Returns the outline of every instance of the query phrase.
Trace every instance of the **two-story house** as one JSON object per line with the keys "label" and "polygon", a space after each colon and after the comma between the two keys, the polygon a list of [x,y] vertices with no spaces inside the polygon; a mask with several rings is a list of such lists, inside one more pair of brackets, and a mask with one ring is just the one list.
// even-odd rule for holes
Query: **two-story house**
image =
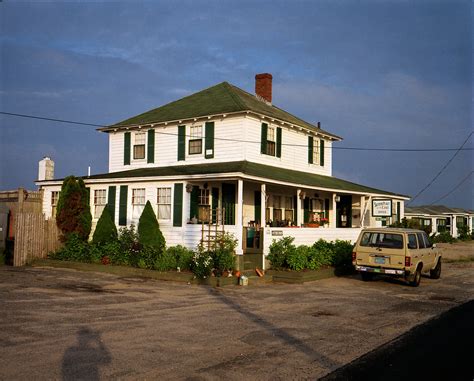
{"label": "two-story house", "polygon": [[[109,135],[109,172],[83,178],[90,191],[91,210],[95,223],[106,205],[110,208],[119,227],[137,223],[146,202],[151,201],[168,245],[181,244],[193,249],[207,234],[213,223],[238,238],[237,255],[253,255],[261,265],[272,239],[288,235],[294,236],[297,244],[311,244],[320,238],[354,240],[363,226],[382,225],[403,218],[404,202],[408,197],[352,183],[332,176],[332,145],[342,139],[322,129],[319,123],[311,124],[279,108],[272,104],[272,75],[264,73],[256,75],[255,96],[226,82],[222,83],[110,126],[97,129]],[[36,182],[44,191],[44,212],[48,218],[52,215],[61,185],[61,180],[44,180]]]}

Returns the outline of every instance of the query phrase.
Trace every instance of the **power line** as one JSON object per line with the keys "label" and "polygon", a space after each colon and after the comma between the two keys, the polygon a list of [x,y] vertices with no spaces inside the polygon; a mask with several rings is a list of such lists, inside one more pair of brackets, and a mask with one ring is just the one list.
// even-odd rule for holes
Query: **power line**
{"label": "power line", "polygon": [[435,201],[430,204],[431,205],[433,205],[437,203],[447,197],[459,188],[474,172],[474,171],[471,171],[467,176],[450,191]]}
{"label": "power line", "polygon": [[441,169],[431,181],[413,197],[408,203],[409,204],[413,202],[416,198],[432,185],[434,182],[442,173],[454,159],[462,149],[467,142],[470,138],[473,135],[474,131],[471,131],[470,133],[462,144],[454,154]]}
{"label": "power line", "polygon": [[[337,150],[369,151],[390,152],[429,152],[470,151],[474,149],[470,147],[466,148],[427,148],[421,149],[399,148],[377,148],[355,147],[341,147],[333,146],[330,148]],[[10,116],[32,119],[50,121],[61,123],[89,126],[102,128],[111,126],[98,124],[73,121],[71,120],[60,119],[15,113],[5,112],[0,111],[0,114]],[[215,140],[227,141],[252,144],[261,144],[261,141],[256,141],[236,139],[214,137]],[[282,143],[282,146],[297,147],[307,148],[308,146],[304,144],[298,144]],[[155,133],[163,135],[177,136],[178,134],[174,133],[160,132],[158,131]]]}

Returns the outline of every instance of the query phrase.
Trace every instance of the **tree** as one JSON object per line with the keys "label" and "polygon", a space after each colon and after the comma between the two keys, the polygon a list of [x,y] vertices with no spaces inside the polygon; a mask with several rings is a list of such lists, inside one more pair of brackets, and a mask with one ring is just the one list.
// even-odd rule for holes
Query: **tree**
{"label": "tree", "polygon": [[106,205],[97,223],[97,225],[93,235],[92,242],[99,245],[113,241],[117,241],[118,235],[116,227],[109,209]]}
{"label": "tree", "polygon": [[73,176],[69,176],[64,179],[59,196],[57,208],[56,223],[62,233],[62,240],[67,241],[72,233],[76,233],[83,241],[87,241],[91,230],[92,218],[90,211],[89,200],[89,192],[81,178],[77,178]]}
{"label": "tree", "polygon": [[154,247],[156,249],[161,253],[165,248],[166,244],[165,239],[159,227],[159,224],[150,202],[148,200],[144,209],[139,219],[138,227],[138,231],[139,241],[142,245]]}

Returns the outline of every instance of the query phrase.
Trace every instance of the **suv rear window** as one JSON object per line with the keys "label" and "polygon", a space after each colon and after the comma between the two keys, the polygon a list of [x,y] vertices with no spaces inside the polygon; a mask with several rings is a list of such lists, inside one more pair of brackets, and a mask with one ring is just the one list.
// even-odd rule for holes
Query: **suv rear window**
{"label": "suv rear window", "polygon": [[362,237],[360,244],[360,246],[377,247],[389,248],[394,249],[403,249],[403,235],[399,234],[386,233],[376,232],[365,232]]}

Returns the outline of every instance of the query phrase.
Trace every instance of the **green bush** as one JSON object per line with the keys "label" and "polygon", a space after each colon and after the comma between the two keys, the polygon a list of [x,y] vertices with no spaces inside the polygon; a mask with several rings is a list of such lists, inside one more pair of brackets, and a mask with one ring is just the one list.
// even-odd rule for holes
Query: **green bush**
{"label": "green bush", "polygon": [[123,226],[119,231],[119,243],[121,252],[121,256],[125,259],[127,264],[134,266],[138,266],[138,263],[142,246],[138,239],[138,234],[135,229],[135,227],[133,224],[128,228]]}
{"label": "green bush", "polygon": [[68,239],[65,244],[63,248],[58,251],[54,253],[50,253],[49,256],[51,259],[64,260],[83,262],[90,262],[90,247],[88,243],[83,240],[81,236],[78,233],[74,232],[69,234]]}
{"label": "green bush", "polygon": [[56,223],[61,231],[61,239],[65,242],[69,240],[69,236],[74,233],[83,241],[87,241],[91,230],[92,217],[90,212],[89,197],[89,191],[86,187],[82,179],[73,176],[69,176],[64,179],[59,196],[56,217]]}
{"label": "green bush", "polygon": [[442,232],[436,235],[434,234],[430,236],[429,237],[430,242],[433,243],[452,243],[456,241],[457,240],[453,237],[451,235],[449,232],[445,231],[446,232]]}
{"label": "green bush", "polygon": [[150,202],[148,200],[140,217],[138,225],[138,238],[140,243],[144,246],[150,246],[154,248],[160,252],[163,252],[166,246],[165,239],[159,227],[158,221],[152,207]]}
{"label": "green bush", "polygon": [[309,262],[313,262],[311,266],[313,269],[317,269],[323,266],[328,266],[332,264],[334,253],[334,246],[332,242],[330,242],[320,239],[313,244],[311,249]]}
{"label": "green bush", "polygon": [[198,246],[198,250],[195,251],[193,256],[191,269],[196,277],[202,279],[207,277],[211,274],[214,262],[211,254],[207,251],[201,250]]}
{"label": "green bush", "polygon": [[99,219],[95,230],[93,236],[92,242],[99,245],[104,244],[110,242],[117,241],[118,235],[117,230],[109,209],[106,205]]}
{"label": "green bush", "polygon": [[290,250],[287,255],[286,261],[290,269],[298,271],[302,270],[308,267],[308,260],[311,249],[310,247],[305,245],[300,245],[294,250]]}
{"label": "green bush", "polygon": [[350,241],[336,240],[333,245],[334,252],[331,264],[335,267],[352,267],[352,254],[354,246]]}
{"label": "green bush", "polygon": [[470,240],[471,238],[471,233],[468,226],[466,225],[457,225],[458,234],[458,238],[463,241]]}
{"label": "green bush", "polygon": [[174,256],[176,259],[176,267],[178,267],[182,270],[191,270],[191,266],[194,252],[181,245],[178,245],[167,248],[166,252],[170,255]]}
{"label": "green bush", "polygon": [[285,237],[279,240],[273,240],[273,241],[269,248],[269,252],[268,259],[271,263],[274,269],[288,268],[287,258],[293,253],[296,249],[295,245],[293,245],[294,237]]}

